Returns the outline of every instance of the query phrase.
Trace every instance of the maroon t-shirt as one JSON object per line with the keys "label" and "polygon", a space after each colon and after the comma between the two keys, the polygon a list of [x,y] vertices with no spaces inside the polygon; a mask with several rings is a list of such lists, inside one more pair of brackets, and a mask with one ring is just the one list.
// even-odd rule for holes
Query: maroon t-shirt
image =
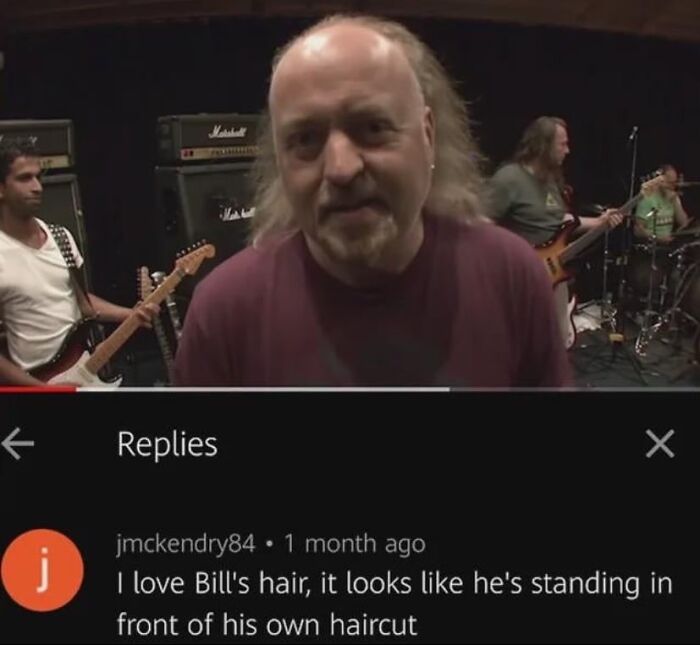
{"label": "maroon t-shirt", "polygon": [[176,386],[443,386],[466,387],[556,387],[572,384],[569,365],[555,313],[550,280],[532,248],[515,234],[489,223],[467,226],[444,218],[425,217],[424,244],[405,272],[378,288],[353,288],[333,278],[315,262],[301,233],[259,249],[247,248],[223,262],[197,288],[185,318],[183,334],[176,354]]}

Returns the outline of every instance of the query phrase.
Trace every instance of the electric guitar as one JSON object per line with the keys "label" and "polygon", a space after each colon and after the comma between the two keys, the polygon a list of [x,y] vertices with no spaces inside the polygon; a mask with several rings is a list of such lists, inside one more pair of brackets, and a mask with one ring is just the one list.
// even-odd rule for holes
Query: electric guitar
{"label": "electric guitar", "polygon": [[[566,264],[572,260],[608,230],[608,226],[597,226],[591,229],[571,243],[568,241],[578,224],[576,221],[570,221],[563,224],[553,238],[543,244],[536,246],[535,250],[543,261],[554,285],[574,277],[572,273],[566,268]],[[630,199],[618,209],[625,217],[629,217],[632,209],[640,199],[662,185],[665,180],[663,175],[658,175],[643,183],[638,194]]]}
{"label": "electric guitar", "polygon": [[[167,371],[169,383],[173,383],[174,379],[174,359],[166,333],[159,316],[153,320],[153,327],[158,343]],[[148,266],[142,266],[139,270],[138,280],[139,284],[139,296],[142,301],[146,300],[154,290],[154,286],[150,276]]]}
{"label": "electric guitar", "polygon": [[[105,381],[100,378],[99,372],[140,326],[139,316],[133,311],[117,328],[110,336],[96,346],[92,352],[89,340],[91,327],[95,325],[95,320],[90,318],[83,319],[74,325],[56,355],[47,363],[30,371],[35,378],[50,384],[70,383],[85,386],[116,388],[121,384],[122,378],[118,377],[110,381]],[[162,284],[143,300],[143,304],[159,304],[170,294],[186,275],[193,275],[199,268],[204,259],[213,257],[216,249],[210,244],[204,244],[176,260],[174,271],[164,280]]]}

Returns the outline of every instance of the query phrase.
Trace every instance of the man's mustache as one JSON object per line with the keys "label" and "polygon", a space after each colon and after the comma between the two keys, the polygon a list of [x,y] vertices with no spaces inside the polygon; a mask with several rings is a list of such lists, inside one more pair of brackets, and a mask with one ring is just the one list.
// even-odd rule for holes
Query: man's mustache
{"label": "man's mustache", "polygon": [[386,205],[382,199],[373,194],[354,194],[354,195],[335,198],[322,202],[319,207],[320,218],[322,219],[336,212],[346,211],[359,209],[368,206],[376,206],[385,207]]}

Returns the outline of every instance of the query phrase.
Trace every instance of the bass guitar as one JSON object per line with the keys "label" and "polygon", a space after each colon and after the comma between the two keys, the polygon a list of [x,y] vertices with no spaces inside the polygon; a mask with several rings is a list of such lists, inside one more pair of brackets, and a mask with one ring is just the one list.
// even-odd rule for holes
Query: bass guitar
{"label": "bass guitar", "polygon": [[[543,244],[536,246],[535,250],[543,261],[554,286],[555,285],[572,278],[573,274],[566,268],[567,264],[575,258],[608,230],[607,226],[597,226],[589,230],[574,241],[569,244],[569,239],[579,223],[575,221],[570,221],[563,224],[553,238]],[[640,199],[658,188],[665,180],[663,175],[657,175],[643,183],[638,194],[630,199],[618,209],[625,217],[629,217],[631,211]]]}
{"label": "bass guitar", "polygon": [[[96,324],[94,319],[85,318],[74,325],[56,355],[49,362],[30,371],[35,378],[50,384],[72,383],[81,386],[116,388],[121,385],[122,378],[118,377],[110,381],[102,380],[99,373],[113,356],[141,325],[137,313],[133,312],[124,320],[110,336],[92,348],[89,341],[91,327]],[[143,304],[160,304],[168,294],[172,292],[185,276],[195,274],[203,261],[215,255],[215,247],[210,244],[204,244],[176,260],[174,271],[148,297],[143,300]]]}

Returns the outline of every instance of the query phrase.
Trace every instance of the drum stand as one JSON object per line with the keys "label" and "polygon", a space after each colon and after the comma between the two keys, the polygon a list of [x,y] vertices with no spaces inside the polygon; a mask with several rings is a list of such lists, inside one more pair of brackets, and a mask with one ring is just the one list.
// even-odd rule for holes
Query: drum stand
{"label": "drum stand", "polygon": [[684,271],[680,271],[682,267],[683,247],[677,251],[678,255],[677,266],[681,275],[674,291],[674,298],[670,308],[664,312],[658,323],[650,329],[653,335],[663,326],[668,324],[668,329],[673,335],[673,341],[672,345],[676,352],[681,352],[681,331],[678,321],[678,315],[691,322],[695,327],[695,333],[693,341],[693,358],[688,361],[688,365],[672,378],[671,383],[687,376],[690,371],[694,371],[700,374],[700,321],[682,309],[681,305],[686,294],[693,284],[696,277],[700,277],[700,262],[696,262],[687,267]]}
{"label": "drum stand", "polygon": [[[666,270],[659,288],[659,311],[653,310],[653,281],[656,267],[656,239],[652,237],[652,258],[649,285],[643,321],[635,346],[636,353],[640,356],[645,356],[648,345],[664,327],[672,334],[668,342],[676,353],[680,353],[682,346],[679,316],[695,325],[695,335],[693,341],[693,358],[688,361],[688,365],[670,379],[671,383],[686,377],[691,370],[700,373],[700,321],[683,309],[682,304],[687,293],[694,283],[695,278],[700,276],[700,262],[695,262],[686,267],[685,262],[686,246],[681,247],[668,255],[671,257],[676,256],[675,266]],[[668,288],[669,274],[675,269],[678,278],[673,291],[673,299],[668,308],[664,309]],[[653,317],[655,322],[651,323]]]}
{"label": "drum stand", "polygon": [[616,312],[612,305],[612,293],[608,291],[608,267],[610,262],[609,239],[609,230],[607,227],[604,235],[603,268],[602,290],[601,315],[601,327],[604,328],[608,327],[614,330]]}
{"label": "drum stand", "polygon": [[[664,311],[663,306],[668,288],[668,274],[664,275],[660,289],[660,300],[659,307],[662,312],[658,314],[650,309],[651,295],[651,283],[647,300],[647,307],[643,326],[638,339],[641,349],[640,355],[644,355],[648,343],[652,341],[661,328],[665,326],[673,335],[673,341],[672,345],[678,352],[680,348],[680,327],[677,319],[679,314],[688,318],[698,326],[699,322],[682,310],[681,305],[686,293],[692,284],[694,275],[700,268],[700,264],[695,263],[684,269],[684,246],[671,253],[669,257],[676,256],[675,268],[679,277],[674,289],[673,300],[669,308]],[[657,320],[652,326],[648,322],[652,314],[656,316]],[[652,272],[655,268],[653,258],[652,260]]]}
{"label": "drum stand", "polygon": [[[651,235],[651,264],[649,274],[648,288],[646,300],[646,306],[643,315],[642,324],[635,343],[635,351],[639,356],[644,357],[647,355],[647,349],[650,341],[661,326],[662,316],[652,308],[654,291],[654,279],[657,273],[658,269],[656,262],[657,240],[656,235]],[[667,288],[666,283],[666,276],[664,276],[660,289],[661,293],[659,308],[662,308]],[[658,320],[653,326],[650,322],[654,316]]]}

